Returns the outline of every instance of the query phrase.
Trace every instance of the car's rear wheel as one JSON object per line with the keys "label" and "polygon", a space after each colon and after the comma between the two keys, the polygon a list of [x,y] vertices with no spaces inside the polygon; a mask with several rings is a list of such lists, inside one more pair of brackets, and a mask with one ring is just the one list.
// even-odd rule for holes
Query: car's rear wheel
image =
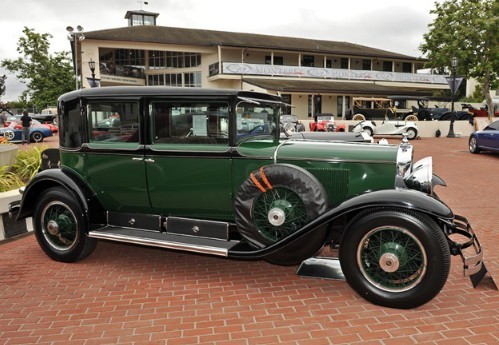
{"label": "car's rear wheel", "polygon": [[436,223],[428,216],[412,211],[388,208],[367,210],[360,214],[347,226],[340,247],[340,261],[343,272],[348,282],[357,293],[372,303],[386,307],[407,309],[423,305],[437,295],[446,282],[450,268],[450,256],[449,247],[443,233]]}
{"label": "car's rear wheel", "polygon": [[31,137],[31,141],[36,142],[42,142],[44,138],[43,134],[41,132],[35,131],[37,132],[33,132],[30,137]]}
{"label": "car's rear wheel", "polygon": [[352,119],[354,121],[365,121],[366,119],[364,115],[362,114],[355,114]]}
{"label": "car's rear wheel", "polygon": [[96,239],[87,237],[85,231],[87,223],[83,215],[83,211],[80,205],[71,194],[61,187],[56,187],[48,190],[40,196],[36,204],[33,217],[35,234],[38,242],[41,247],[48,256],[55,260],[65,262],[73,262],[82,259],[90,254],[94,249],[96,245]]}
{"label": "car's rear wheel", "polygon": [[[236,223],[241,234],[253,247],[262,248],[273,244],[291,235],[327,210],[328,202],[326,192],[318,180],[310,173],[302,168],[285,164],[266,165],[252,172],[249,177],[242,185],[235,198]],[[311,256],[321,247],[324,234],[317,232],[317,236],[288,249],[285,254],[281,253],[275,256],[265,257],[268,261],[280,264],[296,264]]]}
{"label": "car's rear wheel", "polygon": [[406,121],[408,121],[417,122],[419,120],[417,115],[411,114],[407,116],[403,119]]}
{"label": "car's rear wheel", "polygon": [[418,135],[418,131],[416,129],[412,128],[408,128],[406,132],[408,136],[407,138],[410,140],[412,140],[416,139]]}
{"label": "car's rear wheel", "polygon": [[477,154],[475,153],[480,153],[481,150],[479,149],[476,137],[472,136],[469,140],[469,151],[472,153]]}
{"label": "car's rear wheel", "polygon": [[457,120],[457,116],[451,112],[448,112],[444,113],[440,119],[440,120],[445,121]]}

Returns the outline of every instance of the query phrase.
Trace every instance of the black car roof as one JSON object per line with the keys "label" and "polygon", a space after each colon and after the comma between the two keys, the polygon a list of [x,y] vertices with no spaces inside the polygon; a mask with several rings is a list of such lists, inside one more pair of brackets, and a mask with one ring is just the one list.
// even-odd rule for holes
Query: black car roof
{"label": "black car roof", "polygon": [[232,89],[195,88],[156,86],[113,86],[109,87],[88,88],[74,91],[67,93],[59,97],[58,101],[66,101],[77,98],[84,97],[102,97],[131,96],[144,97],[149,96],[153,97],[166,96],[186,96],[201,97],[205,96],[212,97],[234,97],[255,98],[273,101],[281,101],[280,97],[274,95],[249,91],[244,91]]}

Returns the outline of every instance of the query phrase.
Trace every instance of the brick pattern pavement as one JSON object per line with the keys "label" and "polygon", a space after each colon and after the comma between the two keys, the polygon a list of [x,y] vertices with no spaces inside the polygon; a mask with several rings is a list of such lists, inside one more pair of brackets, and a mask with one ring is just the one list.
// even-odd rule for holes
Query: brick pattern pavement
{"label": "brick pattern pavement", "polygon": [[[474,290],[468,279],[463,277],[459,258],[453,257],[449,280],[439,295],[426,305],[412,310],[396,310],[375,306],[356,295],[346,282],[304,278],[295,275],[296,267],[281,267],[262,262],[229,261],[224,259],[129,245],[100,242],[95,252],[85,260],[71,264],[58,263],[48,258],[37,244],[34,236],[30,235],[0,245],[0,344],[243,344],[247,345],[260,344],[386,344],[499,344],[499,294],[488,281]],[[448,188],[439,188],[438,193],[456,213],[466,216],[471,222],[485,249],[487,267],[498,283],[499,279],[498,245],[499,211],[499,155],[487,154],[473,155],[467,152],[467,138],[426,138],[414,142],[417,158],[429,155],[434,156],[434,171],[447,182]]]}

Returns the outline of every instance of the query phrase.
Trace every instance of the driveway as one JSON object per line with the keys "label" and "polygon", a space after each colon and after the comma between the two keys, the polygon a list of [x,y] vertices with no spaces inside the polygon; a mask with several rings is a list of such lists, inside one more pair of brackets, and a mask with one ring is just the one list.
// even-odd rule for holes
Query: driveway
{"label": "driveway", "polygon": [[[52,261],[42,252],[32,234],[0,245],[0,344],[279,344],[395,344],[499,344],[499,293],[494,289],[489,277],[474,290],[469,280],[462,276],[462,266],[459,257],[453,257],[449,279],[440,294],[424,306],[411,310],[395,310],[372,305],[354,293],[346,282],[298,277],[295,273],[297,267],[281,267],[262,262],[229,261],[224,259],[129,245],[101,242],[91,257],[76,263],[68,264]],[[469,219],[485,250],[486,265],[494,278],[499,282],[499,155],[487,154],[471,155],[467,149],[467,138],[426,138],[413,141],[418,159],[431,154],[434,158],[434,172],[446,181],[448,187],[438,187],[437,192],[457,214],[462,214]]]}

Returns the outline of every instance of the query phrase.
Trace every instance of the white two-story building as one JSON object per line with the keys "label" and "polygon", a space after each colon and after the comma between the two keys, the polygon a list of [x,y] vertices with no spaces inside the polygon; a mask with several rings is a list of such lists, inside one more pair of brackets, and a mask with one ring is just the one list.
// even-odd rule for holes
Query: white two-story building
{"label": "white two-story building", "polygon": [[[84,32],[84,41],[73,32],[72,49],[76,56],[76,75],[81,76],[82,87],[89,87],[95,80],[102,87],[114,85],[164,85],[182,87],[230,88],[260,91],[280,95],[291,105],[289,112],[306,119],[318,113],[332,113],[341,118],[352,108],[352,97],[383,97],[391,95],[407,95],[420,96],[429,95],[436,89],[449,89],[445,76],[416,73],[423,68],[424,61],[419,58],[351,43],[266,35],[157,26],[156,19],[159,14],[140,10],[127,12],[128,26],[119,28]],[[89,65],[90,60],[96,63],[93,75]]]}

